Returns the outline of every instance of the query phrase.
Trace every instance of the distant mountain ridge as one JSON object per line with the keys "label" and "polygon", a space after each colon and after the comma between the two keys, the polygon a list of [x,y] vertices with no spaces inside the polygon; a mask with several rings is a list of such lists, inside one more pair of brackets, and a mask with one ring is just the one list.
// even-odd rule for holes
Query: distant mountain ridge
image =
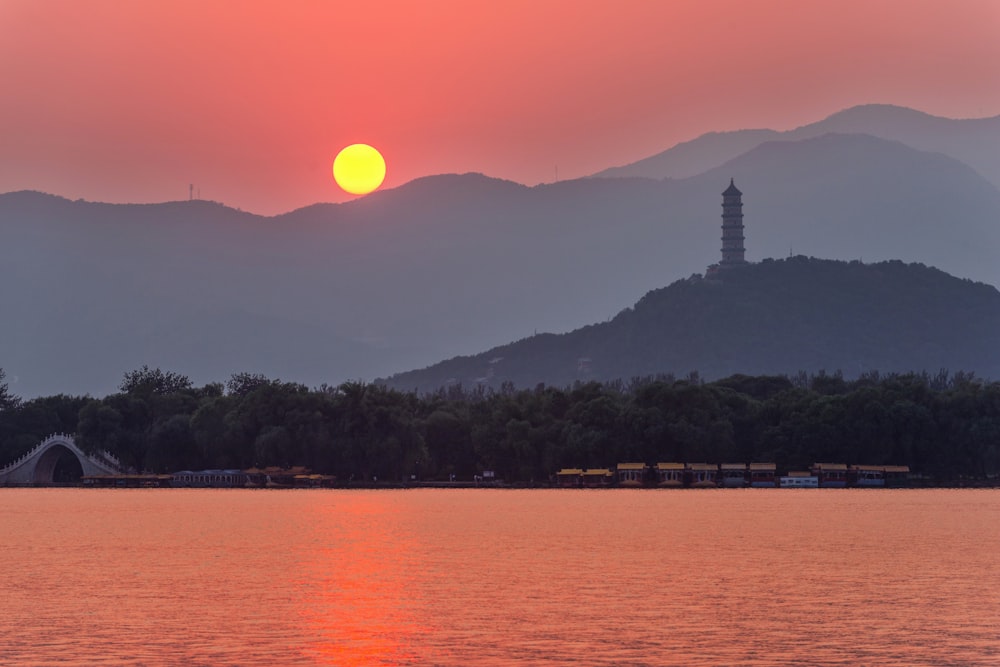
{"label": "distant mountain ridge", "polygon": [[685,178],[696,175],[723,164],[767,141],[794,141],[813,138],[831,133],[846,134],[865,134],[902,143],[918,150],[945,154],[971,166],[996,187],[1000,188],[1000,116],[971,119],[949,119],[898,106],[879,104],[869,104],[845,109],[817,122],[784,132],[767,129],[754,129],[708,133],[636,162],[598,172],[595,177]]}
{"label": "distant mountain ridge", "polygon": [[692,370],[708,381],[736,374],[769,375],[842,371],[847,378],[870,372],[970,371],[992,379],[1000,378],[1000,355],[995,348],[1000,336],[1000,293],[992,286],[956,278],[935,269],[896,261],[867,264],[797,257],[727,269],[711,279],[694,277],[651,292],[612,319],[560,335],[538,335],[471,356],[454,358],[426,368],[395,375],[379,382],[400,390],[433,391],[449,384],[500,386],[506,382],[525,389],[540,383],[565,387],[577,381],[607,381],[664,374],[686,377]]}
{"label": "distant mountain ridge", "polygon": [[282,216],[262,217],[203,201],[111,206],[28,192],[0,194],[0,360],[15,393],[25,396],[59,392],[103,394],[114,390],[123,373],[146,364],[189,374],[196,383],[225,380],[232,372],[251,371],[311,385],[379,377],[490,348],[540,332],[564,332],[606,319],[653,287],[699,272],[719,259],[721,192],[732,177],[744,193],[747,258],[753,260],[796,254],[925,263],[960,276],[999,285],[1000,192],[968,165],[948,156],[865,135],[830,134],[796,141],[764,142],[723,165],[685,179],[589,178],[531,187],[474,174],[431,176],[345,204],[317,204]]}

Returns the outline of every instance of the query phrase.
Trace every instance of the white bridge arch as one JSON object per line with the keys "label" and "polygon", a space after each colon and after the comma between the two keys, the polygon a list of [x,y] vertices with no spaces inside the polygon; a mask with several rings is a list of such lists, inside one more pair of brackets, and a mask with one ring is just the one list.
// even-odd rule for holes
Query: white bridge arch
{"label": "white bridge arch", "polygon": [[50,484],[54,481],[53,477],[58,461],[68,452],[74,455],[80,463],[83,475],[107,475],[122,474],[121,465],[117,458],[106,451],[93,454],[86,453],[77,446],[72,435],[59,433],[49,436],[31,450],[15,461],[0,469],[0,485],[17,485]]}

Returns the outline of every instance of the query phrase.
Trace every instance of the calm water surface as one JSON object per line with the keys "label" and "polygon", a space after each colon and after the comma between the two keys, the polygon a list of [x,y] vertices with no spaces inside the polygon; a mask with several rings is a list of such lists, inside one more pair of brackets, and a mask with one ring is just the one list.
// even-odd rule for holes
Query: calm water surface
{"label": "calm water surface", "polygon": [[707,491],[605,490],[456,490],[358,491],[0,489],[0,665],[643,665],[1000,665],[1000,490],[729,490]]}

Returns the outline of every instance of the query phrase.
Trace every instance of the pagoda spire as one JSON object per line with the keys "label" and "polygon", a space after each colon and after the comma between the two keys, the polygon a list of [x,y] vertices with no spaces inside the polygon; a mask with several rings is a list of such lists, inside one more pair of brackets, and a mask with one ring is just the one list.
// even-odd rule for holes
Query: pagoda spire
{"label": "pagoda spire", "polygon": [[742,207],[742,192],[736,187],[732,177],[729,186],[722,194],[723,199],[722,228],[722,259],[719,267],[725,267],[746,264],[744,242],[744,231]]}

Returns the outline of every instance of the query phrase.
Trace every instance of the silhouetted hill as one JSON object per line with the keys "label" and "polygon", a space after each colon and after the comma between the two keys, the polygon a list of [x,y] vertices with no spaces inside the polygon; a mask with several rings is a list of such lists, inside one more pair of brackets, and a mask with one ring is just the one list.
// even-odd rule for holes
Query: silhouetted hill
{"label": "silhouetted hill", "polygon": [[460,354],[469,354],[542,331],[563,332],[606,318],[652,287],[700,271],[719,258],[721,192],[732,176],[744,192],[747,256],[752,260],[795,253],[875,260],[895,258],[932,264],[957,275],[999,284],[1000,272],[994,253],[1000,242],[1000,193],[970,168],[950,158],[867,136],[830,135],[809,140],[765,143],[716,170],[684,180],[584,179],[531,188],[474,174],[434,176],[344,204],[321,204],[269,219],[202,201],[144,205],[106,205],[25,192],[0,195],[0,361],[18,394],[110,392],[125,372],[147,363],[190,375],[196,383],[225,379],[231,372],[250,371],[313,385],[382,376]]}
{"label": "silhouetted hill", "polygon": [[430,391],[449,384],[500,386],[505,381],[523,388],[542,383],[561,386],[580,380],[611,380],[670,373],[682,377],[695,370],[705,379],[716,379],[739,373],[751,375],[795,374],[799,371],[841,371],[849,378],[871,370],[886,372],[962,370],[993,378],[1000,377],[1000,355],[995,346],[1000,337],[1000,292],[990,286],[956,278],[930,267],[894,261],[870,264],[799,258],[772,260],[726,271],[711,279],[694,277],[648,293],[638,303],[610,320],[561,335],[538,335],[470,357],[458,357],[421,370],[396,375],[383,382],[397,389]]}
{"label": "silhouetted hill", "polygon": [[341,368],[359,372],[377,359],[377,352],[362,343],[342,338],[302,303],[283,309],[275,306],[287,292],[288,280],[269,281],[270,274],[288,275],[295,269],[296,245],[278,224],[210,202],[176,202],[153,205],[110,205],[68,200],[39,193],[19,192],[0,196],[0,310],[5,314],[0,333],[0,365],[7,370],[12,392],[27,396],[56,392],[102,394],[114,391],[124,372],[147,364],[184,372],[201,382],[225,380],[235,369],[244,368],[291,378],[316,379]]}
{"label": "silhouetted hill", "polygon": [[761,129],[708,133],[693,140],[681,143],[663,152],[628,165],[607,169],[594,176],[603,177],[686,178],[717,167],[767,141],[795,141],[817,137],[828,133],[863,134],[903,143],[918,150],[941,153],[968,164],[996,187],[1000,188],[1000,117],[969,119],[952,119],[933,116],[911,109],[889,105],[870,104],[853,107],[836,113],[821,121],[783,132]]}

